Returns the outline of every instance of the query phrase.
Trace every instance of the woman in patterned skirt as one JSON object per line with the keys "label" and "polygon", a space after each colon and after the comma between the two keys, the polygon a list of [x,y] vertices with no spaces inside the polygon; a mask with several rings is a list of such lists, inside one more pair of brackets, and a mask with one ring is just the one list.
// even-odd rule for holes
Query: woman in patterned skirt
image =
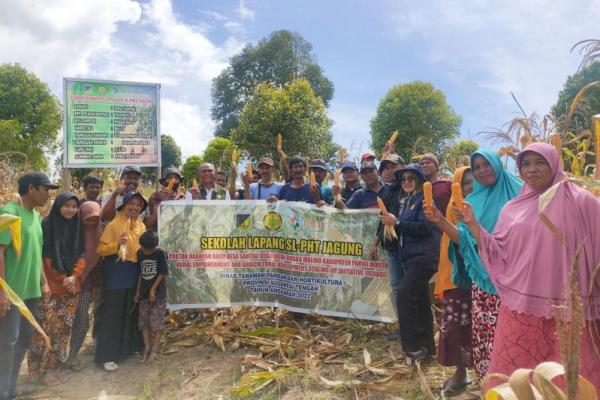
{"label": "woman in patterned skirt", "polygon": [[39,379],[41,383],[48,385],[55,385],[63,382],[68,378],[59,371],[67,358],[69,341],[76,307],[81,273],[85,267],[84,255],[84,240],[78,214],[79,201],[77,196],[70,192],[63,192],[57,196],[49,214],[42,223],[43,235],[43,268],[50,287],[51,295],[40,302],[38,316],[41,326],[49,337],[52,348],[49,349],[43,337],[37,331],[33,336],[28,355],[29,376],[34,379]]}
{"label": "woman in patterned skirt", "polygon": [[[452,282],[452,273],[453,265],[448,256],[448,246],[458,246],[449,240],[448,234],[443,233],[440,251],[440,260],[434,293],[437,298],[443,301],[438,348],[438,361],[442,366],[456,366],[455,374],[445,382],[442,389],[448,395],[458,392],[466,388],[470,381],[467,376],[466,369],[473,367],[471,335],[472,325],[471,309],[472,305],[471,298],[471,285],[459,287]],[[454,174],[454,183],[460,183],[464,197],[473,191],[474,177],[469,167],[465,166],[457,169]],[[453,200],[451,200],[446,212],[446,217],[452,224],[456,224],[456,220],[452,211]],[[458,262],[462,262],[459,256]]]}
{"label": "woman in patterned skirt", "polygon": [[[457,211],[457,218],[465,223],[478,244],[479,253],[502,300],[499,313],[490,372],[509,374],[519,368],[533,368],[543,361],[561,361],[561,353],[571,349],[560,349],[556,333],[557,319],[568,319],[570,312],[557,311],[571,308],[568,289],[571,270],[575,267],[578,272],[574,290],[582,302],[584,323],[579,350],[580,374],[587,379],[600,391],[600,339],[600,277],[593,272],[600,261],[600,201],[590,193],[571,182],[566,181],[559,155],[553,146],[543,143],[532,143],[517,156],[517,164],[525,185],[518,196],[505,205],[494,230],[488,230],[480,224],[469,206]],[[539,200],[550,190],[554,191],[543,212],[546,223],[540,216]],[[555,232],[548,227],[548,222],[554,226]]]}
{"label": "woman in patterned skirt", "polygon": [[[454,267],[452,271],[452,282],[459,287],[467,287],[472,283],[472,332],[473,362],[478,380],[482,379],[487,373],[491,359],[496,323],[498,314],[499,300],[496,290],[477,252],[477,243],[464,223],[453,224],[445,218],[438,212],[432,210],[426,215],[442,229],[457,246],[450,246],[447,252]],[[523,183],[520,179],[503,168],[501,160],[495,152],[482,150],[472,154],[470,158],[471,169],[475,177],[474,190],[466,199],[472,206],[474,212],[481,223],[486,229],[493,230],[502,208],[509,200],[517,196]]]}

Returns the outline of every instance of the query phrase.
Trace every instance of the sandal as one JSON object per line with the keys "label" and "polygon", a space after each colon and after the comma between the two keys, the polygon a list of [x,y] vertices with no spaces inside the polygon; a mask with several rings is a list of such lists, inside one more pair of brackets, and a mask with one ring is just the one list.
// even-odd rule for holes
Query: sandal
{"label": "sandal", "polygon": [[68,381],[70,377],[54,372],[47,372],[46,374],[39,379],[39,382],[44,385],[50,387],[59,385]]}
{"label": "sandal", "polygon": [[85,367],[78,358],[74,360],[70,360],[65,363],[65,366],[71,370],[77,372],[78,372],[82,371]]}
{"label": "sandal", "polygon": [[445,381],[441,391],[446,395],[451,397],[459,394],[463,392],[468,386],[468,385],[472,383],[471,379],[467,377],[461,382],[455,382],[453,376]]}
{"label": "sandal", "polygon": [[113,372],[117,370],[119,368],[117,364],[116,363],[111,361],[112,362],[107,362],[103,363],[103,369],[108,372]]}

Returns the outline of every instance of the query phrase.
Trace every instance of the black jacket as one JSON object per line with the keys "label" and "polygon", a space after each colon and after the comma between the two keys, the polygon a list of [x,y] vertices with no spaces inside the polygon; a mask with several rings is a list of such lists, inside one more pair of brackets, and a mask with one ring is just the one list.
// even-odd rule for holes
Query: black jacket
{"label": "black jacket", "polygon": [[401,200],[398,215],[398,220],[396,226],[396,231],[399,238],[400,254],[400,258],[403,263],[414,263],[423,264],[432,269],[437,270],[439,259],[441,234],[437,226],[427,221],[423,213],[423,192],[422,191]]}
{"label": "black jacket", "polygon": [[[401,198],[405,196],[404,192],[402,190],[401,185],[395,183],[390,185],[388,190],[386,194],[382,199],[386,207],[387,211],[397,216],[399,211],[400,203]],[[377,230],[377,234],[380,240],[380,244],[381,244],[383,248],[389,251],[397,251],[399,244],[397,240],[390,241],[384,238],[384,228],[382,223],[380,222]]]}

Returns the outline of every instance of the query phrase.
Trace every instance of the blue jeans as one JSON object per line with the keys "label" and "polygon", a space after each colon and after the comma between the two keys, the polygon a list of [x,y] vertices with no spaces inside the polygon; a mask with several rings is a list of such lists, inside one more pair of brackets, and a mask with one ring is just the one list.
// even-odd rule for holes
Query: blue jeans
{"label": "blue jeans", "polygon": [[392,303],[397,314],[397,296],[398,290],[402,277],[402,273],[401,260],[400,262],[398,251],[392,251],[386,250],[387,255],[389,274],[390,284],[392,291]]}
{"label": "blue jeans", "polygon": [[[21,315],[17,307],[12,305],[10,309],[5,316],[0,318],[0,400],[6,400],[14,397],[17,379],[21,365],[30,344],[33,332],[33,328],[29,322]],[[33,315],[37,314],[39,298],[24,300],[25,303]]]}

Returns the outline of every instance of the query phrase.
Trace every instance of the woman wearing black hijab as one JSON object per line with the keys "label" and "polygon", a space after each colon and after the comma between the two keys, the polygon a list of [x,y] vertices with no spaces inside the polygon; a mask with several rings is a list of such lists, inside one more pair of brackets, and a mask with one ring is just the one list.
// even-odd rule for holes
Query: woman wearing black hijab
{"label": "woman wearing black hijab", "polygon": [[43,265],[50,289],[50,296],[42,299],[39,305],[38,319],[43,329],[49,337],[53,349],[48,348],[44,339],[39,333],[34,334],[28,355],[29,376],[34,379],[39,379],[41,383],[48,385],[55,385],[66,381],[67,377],[58,371],[67,358],[69,340],[76,308],[80,282],[80,276],[85,267],[83,231],[78,216],[79,201],[77,195],[71,192],[63,192],[57,196],[49,214],[42,222],[43,238]]}

